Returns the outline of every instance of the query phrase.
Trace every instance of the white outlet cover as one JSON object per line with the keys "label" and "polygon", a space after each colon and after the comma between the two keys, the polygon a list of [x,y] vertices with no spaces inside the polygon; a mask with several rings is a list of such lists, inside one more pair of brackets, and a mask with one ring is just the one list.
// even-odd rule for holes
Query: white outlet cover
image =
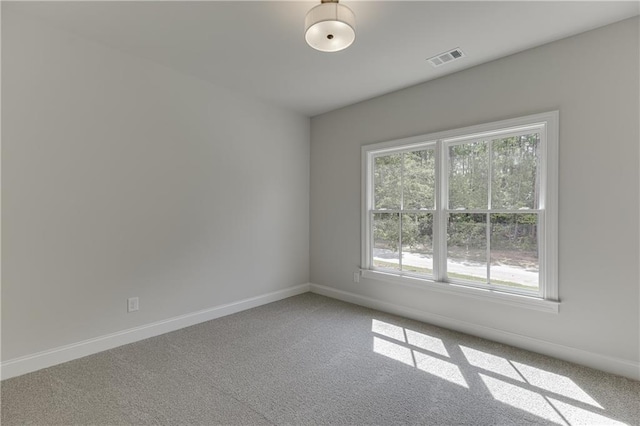
{"label": "white outlet cover", "polygon": [[138,311],[139,309],[139,298],[137,297],[132,297],[127,300],[127,311],[130,312]]}

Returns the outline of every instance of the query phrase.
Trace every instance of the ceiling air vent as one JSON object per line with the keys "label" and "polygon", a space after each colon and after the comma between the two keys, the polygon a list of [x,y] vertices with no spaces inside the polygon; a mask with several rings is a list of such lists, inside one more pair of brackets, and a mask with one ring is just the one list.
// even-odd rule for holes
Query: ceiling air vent
{"label": "ceiling air vent", "polygon": [[445,64],[461,58],[465,56],[460,48],[455,48],[455,49],[442,53],[428,59],[432,66],[437,67],[441,66]]}

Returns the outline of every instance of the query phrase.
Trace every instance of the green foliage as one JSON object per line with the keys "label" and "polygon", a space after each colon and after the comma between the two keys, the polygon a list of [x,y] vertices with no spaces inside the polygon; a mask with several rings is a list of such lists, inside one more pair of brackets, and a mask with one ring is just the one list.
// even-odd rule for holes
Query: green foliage
{"label": "green foliage", "polygon": [[480,250],[486,250],[486,214],[453,213],[449,215],[449,222],[447,232],[447,242],[449,247],[461,247],[468,251],[469,249]]}
{"label": "green foliage", "polygon": [[[527,213],[499,213],[490,215],[490,245],[492,250],[507,251],[528,252],[537,251],[537,214]],[[461,248],[467,251],[477,250],[482,251],[486,250],[486,224],[487,214],[450,213],[447,233],[448,237],[447,241],[449,248]]]}
{"label": "green foliage", "polygon": [[435,157],[433,149],[429,149],[376,157],[374,164],[374,191],[375,209],[433,209],[435,204]]}
{"label": "green foliage", "polygon": [[449,147],[449,209],[488,209],[489,161],[491,157],[491,208],[509,209],[536,208],[535,202],[538,194],[537,168],[538,160],[539,134],[535,133],[527,135],[491,140],[491,154],[488,141],[459,144]]}
{"label": "green foliage", "polygon": [[[418,210],[425,209],[433,209],[435,205],[435,154],[433,149],[422,150],[376,157],[374,164],[374,202],[376,210],[393,209],[397,210],[404,209]],[[414,250],[431,250],[432,244],[432,236],[433,218],[431,213],[418,214],[402,213],[402,221],[399,214],[385,213],[374,214],[374,240],[377,247],[398,251],[400,240],[400,228],[402,228],[402,241],[403,247],[409,247]]]}
{"label": "green foliage", "polygon": [[488,162],[489,158],[487,141],[470,143],[455,145],[449,147],[449,209],[484,209],[488,208]]}
{"label": "green foliage", "polygon": [[[487,246],[487,214],[464,213],[465,209],[489,209],[489,187],[491,194],[491,208],[509,210],[514,213],[491,214],[490,230],[492,250],[535,253],[537,249],[537,213],[527,213],[526,209],[535,209],[539,191],[537,178],[539,134],[533,134],[451,145],[448,150],[449,184],[448,191],[449,209],[463,211],[450,213],[447,231],[447,243],[450,248],[477,252],[480,256]],[[374,209],[379,210],[429,210],[435,208],[435,153],[433,149],[419,150],[376,157],[374,161]],[[432,248],[433,224],[433,213],[392,212],[375,214],[373,220],[375,247],[399,251],[400,239],[404,248],[409,248],[413,251],[430,252]]]}
{"label": "green foliage", "polygon": [[535,204],[538,193],[538,183],[537,176],[539,137],[538,133],[521,136],[494,140],[492,144],[493,149],[492,198],[492,208],[508,209],[537,208]]}
{"label": "green foliage", "polygon": [[435,154],[433,150],[423,150],[404,153],[403,193],[403,209],[433,209],[435,206]]}
{"label": "green foliage", "polygon": [[[537,214],[519,213],[521,214],[491,214],[491,246],[493,250],[504,251],[531,252],[537,252]],[[535,258],[537,253],[533,253]]]}
{"label": "green foliage", "polygon": [[376,157],[374,167],[374,191],[375,209],[401,209],[402,173],[402,164],[403,154],[394,154],[386,156]]}
{"label": "green foliage", "polygon": [[423,214],[402,214],[402,239],[403,249],[408,247],[413,251],[424,251],[431,252],[432,248],[433,222],[433,216],[430,212]]}
{"label": "green foliage", "polygon": [[399,239],[399,213],[376,213],[373,218],[373,235],[375,247],[390,249],[393,251],[398,251]]}
{"label": "green foliage", "polygon": [[[430,213],[413,214],[409,213],[402,213],[402,239],[403,249],[408,247],[415,251],[431,251],[432,247],[433,221],[433,215]],[[378,213],[374,215],[373,225],[374,231],[374,241],[375,247],[389,249],[397,253],[399,248],[400,214],[396,213]]]}

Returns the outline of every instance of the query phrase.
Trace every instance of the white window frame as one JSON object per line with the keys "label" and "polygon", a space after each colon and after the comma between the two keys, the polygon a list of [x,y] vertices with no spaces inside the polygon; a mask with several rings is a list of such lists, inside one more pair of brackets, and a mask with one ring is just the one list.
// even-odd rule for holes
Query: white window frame
{"label": "white window frame", "polygon": [[[557,313],[559,309],[558,278],[558,162],[559,111],[553,111],[456,129],[362,146],[362,188],[361,273],[363,277],[424,289],[469,297],[547,312]],[[538,170],[540,189],[538,208],[527,211],[539,215],[538,230],[539,270],[540,282],[539,293],[522,292],[475,284],[461,280],[446,280],[446,223],[449,211],[447,207],[448,163],[448,147],[455,144],[507,134],[511,136],[519,132],[526,134],[534,131],[540,133],[540,145]],[[374,197],[373,172],[374,157],[383,155],[416,150],[422,148],[435,148],[436,166],[435,210],[429,210],[433,215],[433,230],[434,271],[432,279],[409,272],[374,269],[373,264],[373,229],[371,221]],[[459,212],[472,213],[476,210],[464,210]],[[488,213],[491,209],[480,212]]]}

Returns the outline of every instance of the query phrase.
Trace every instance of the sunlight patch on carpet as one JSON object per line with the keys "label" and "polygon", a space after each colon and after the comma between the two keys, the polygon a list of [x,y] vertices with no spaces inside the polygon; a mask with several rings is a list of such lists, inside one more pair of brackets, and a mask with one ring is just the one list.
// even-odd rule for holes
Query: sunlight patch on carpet
{"label": "sunlight patch on carpet", "polygon": [[450,362],[442,360],[406,346],[373,336],[373,348],[374,352],[432,375],[468,389],[469,387],[458,366]]}
{"label": "sunlight patch on carpet", "polygon": [[517,381],[524,382],[524,380],[515,368],[510,363],[507,359],[484,352],[464,346],[459,346],[468,362],[473,366],[486,370]]}
{"label": "sunlight patch on carpet", "polygon": [[442,340],[432,336],[409,329],[394,325],[380,320],[372,319],[372,332],[398,341],[422,349],[429,351],[442,356],[449,357],[449,354]]}
{"label": "sunlight patch on carpet", "polygon": [[492,396],[497,400],[513,407],[527,412],[560,425],[566,425],[566,423],[544,397],[537,393],[492,377],[480,373],[481,378],[485,384]]}
{"label": "sunlight patch on carpet", "polygon": [[623,426],[627,426],[627,424],[615,420],[572,405],[552,398],[548,398],[549,401],[571,425],[602,425]]}
{"label": "sunlight patch on carpet", "polygon": [[568,377],[553,373],[523,364],[517,362],[513,362],[514,367],[519,371],[529,384],[559,395],[594,406],[601,409],[604,408],[583,390],[572,380]]}

